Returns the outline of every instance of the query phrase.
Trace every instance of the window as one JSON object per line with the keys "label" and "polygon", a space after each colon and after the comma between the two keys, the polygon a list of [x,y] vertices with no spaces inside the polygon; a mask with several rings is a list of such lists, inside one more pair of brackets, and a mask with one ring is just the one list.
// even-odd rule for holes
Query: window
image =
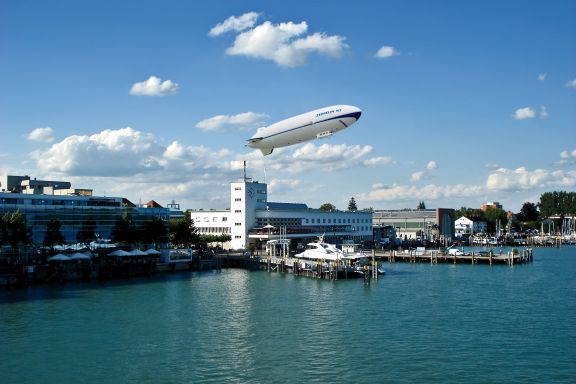
{"label": "window", "polygon": [[236,203],[237,202],[241,202],[243,200],[240,198],[235,198]]}
{"label": "window", "polygon": [[239,210],[235,210],[235,213],[240,213],[243,211]]}
{"label": "window", "polygon": [[223,217],[222,220],[222,222],[227,222],[227,217]]}
{"label": "window", "polygon": [[239,223],[235,223],[235,226],[240,226],[243,224]]}

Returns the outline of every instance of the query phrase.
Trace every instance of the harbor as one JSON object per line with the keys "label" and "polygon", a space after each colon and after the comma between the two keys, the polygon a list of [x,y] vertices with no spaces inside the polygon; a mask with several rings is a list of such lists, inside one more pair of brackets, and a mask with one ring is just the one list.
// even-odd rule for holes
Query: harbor
{"label": "harbor", "polygon": [[71,281],[64,284],[34,285],[19,289],[0,289],[0,331],[2,335],[0,368],[6,383],[75,382],[96,383],[107,377],[123,383],[214,382],[291,382],[372,383],[441,382],[445,383],[520,382],[571,383],[576,376],[572,342],[576,334],[576,305],[566,294],[575,290],[576,247],[535,249],[533,263],[515,266],[416,262],[382,262],[387,275],[367,284],[358,279],[325,280],[271,270],[234,267],[231,263],[251,260],[239,254],[228,257],[230,267],[225,267],[226,256],[222,255],[222,268],[199,271],[186,270],[111,280]]}

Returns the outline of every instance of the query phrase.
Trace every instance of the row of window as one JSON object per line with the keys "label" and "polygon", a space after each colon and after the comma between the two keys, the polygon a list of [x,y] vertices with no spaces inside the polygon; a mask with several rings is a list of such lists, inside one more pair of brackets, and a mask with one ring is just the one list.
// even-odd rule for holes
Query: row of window
{"label": "row of window", "polygon": [[344,219],[338,218],[340,219],[329,219],[331,218],[325,219],[327,218],[319,219],[321,218],[316,219],[312,218],[313,219],[303,219],[305,220],[305,224],[310,224],[308,223],[315,224],[315,223],[322,224],[326,224],[326,223],[330,224],[332,223],[337,224],[354,223],[352,224],[361,223],[368,223],[372,221],[369,219],[358,219],[352,218]]}
{"label": "row of window", "polygon": [[5,205],[32,205],[55,206],[92,206],[115,207],[121,207],[121,201],[107,200],[98,200],[94,199],[86,200],[58,199],[37,199],[15,198],[0,198],[0,204]]}
{"label": "row of window", "polygon": [[[195,223],[199,223],[202,222],[202,218],[200,217],[196,217],[194,220]],[[220,218],[216,217],[212,217],[212,222],[218,222]],[[206,222],[210,222],[210,218],[208,217],[204,217],[203,221]],[[227,222],[227,217],[222,217],[221,220],[223,222]]]}

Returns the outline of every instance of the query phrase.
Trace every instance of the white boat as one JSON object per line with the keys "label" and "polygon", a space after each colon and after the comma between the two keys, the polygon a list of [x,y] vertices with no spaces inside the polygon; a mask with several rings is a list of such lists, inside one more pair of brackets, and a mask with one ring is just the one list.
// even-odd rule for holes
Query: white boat
{"label": "white boat", "polygon": [[295,255],[296,258],[299,258],[313,260],[336,261],[342,261],[349,260],[352,262],[357,262],[362,260],[360,259],[366,259],[369,257],[364,253],[359,252],[351,254],[343,252],[342,250],[337,248],[335,245],[324,242],[322,235],[317,242],[309,243],[307,244],[307,248],[302,252]]}

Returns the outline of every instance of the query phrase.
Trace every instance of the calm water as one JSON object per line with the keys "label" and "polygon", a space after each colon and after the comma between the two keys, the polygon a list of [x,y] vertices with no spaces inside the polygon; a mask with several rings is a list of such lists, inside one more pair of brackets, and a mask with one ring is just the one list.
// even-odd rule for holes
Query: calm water
{"label": "calm water", "polygon": [[271,383],[275,382],[362,383],[493,383],[497,382],[576,383],[576,247],[566,247],[561,249],[535,249],[535,262],[527,265],[508,266],[384,263],[388,275],[366,287],[361,280],[330,282],[273,273],[226,270],[221,273],[169,274],[141,280],[66,284],[61,286],[44,286],[12,291],[0,290],[0,382],[5,383]]}

